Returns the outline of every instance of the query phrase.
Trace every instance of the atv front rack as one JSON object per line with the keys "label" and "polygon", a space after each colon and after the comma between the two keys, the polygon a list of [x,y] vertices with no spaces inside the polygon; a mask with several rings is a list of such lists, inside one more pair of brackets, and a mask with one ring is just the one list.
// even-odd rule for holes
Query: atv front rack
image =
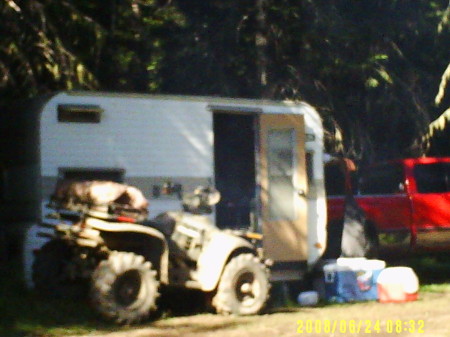
{"label": "atv front rack", "polygon": [[80,217],[89,216],[99,218],[104,220],[113,221],[125,222],[140,223],[148,218],[148,212],[143,212],[142,210],[134,209],[125,205],[116,203],[100,204],[77,203],[70,200],[65,202],[52,199],[46,207],[53,209],[58,213],[64,215],[75,214],[79,214]]}

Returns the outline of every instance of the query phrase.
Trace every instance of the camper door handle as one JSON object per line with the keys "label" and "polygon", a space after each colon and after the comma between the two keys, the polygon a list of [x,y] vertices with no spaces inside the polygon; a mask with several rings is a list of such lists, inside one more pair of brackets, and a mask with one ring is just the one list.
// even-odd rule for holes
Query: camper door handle
{"label": "camper door handle", "polygon": [[306,197],[306,191],[303,189],[298,189],[297,191],[298,195],[302,197]]}

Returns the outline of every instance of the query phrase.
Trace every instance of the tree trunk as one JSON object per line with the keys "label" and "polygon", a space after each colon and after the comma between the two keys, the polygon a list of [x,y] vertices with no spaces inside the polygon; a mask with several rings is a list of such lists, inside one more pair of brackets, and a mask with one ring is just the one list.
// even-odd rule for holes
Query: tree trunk
{"label": "tree trunk", "polygon": [[268,85],[267,70],[268,59],[267,52],[267,46],[268,44],[267,33],[266,10],[267,0],[256,0],[256,19],[257,27],[255,35],[255,39],[257,72],[258,83],[259,91],[258,95],[263,98],[267,98],[268,93],[267,90]]}

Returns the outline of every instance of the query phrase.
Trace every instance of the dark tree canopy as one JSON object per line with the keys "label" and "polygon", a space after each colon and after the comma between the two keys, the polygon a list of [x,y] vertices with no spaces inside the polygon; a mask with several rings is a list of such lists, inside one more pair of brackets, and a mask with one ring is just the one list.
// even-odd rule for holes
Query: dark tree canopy
{"label": "dark tree canopy", "polygon": [[223,0],[110,0],[98,1],[76,0],[1,0],[0,5],[0,106],[15,100],[32,97],[57,90],[78,89],[137,92],[306,100],[319,109],[331,140],[335,134],[344,134],[343,153],[367,161],[424,153],[424,143],[431,154],[450,155],[448,129],[427,127],[432,121],[439,120],[434,125],[443,125],[450,119],[447,68],[450,61],[450,12],[448,0],[373,0],[369,1],[337,0],[245,0],[232,2]]}

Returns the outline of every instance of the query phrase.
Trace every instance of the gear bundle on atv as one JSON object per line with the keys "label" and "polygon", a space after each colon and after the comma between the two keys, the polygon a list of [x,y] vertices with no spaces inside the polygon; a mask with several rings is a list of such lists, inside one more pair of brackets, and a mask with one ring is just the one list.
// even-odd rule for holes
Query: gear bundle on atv
{"label": "gear bundle on atv", "polygon": [[148,213],[148,201],[140,190],[135,187],[110,181],[67,181],[63,180],[58,183],[51,198],[50,206],[56,209],[62,209],[88,213],[96,212],[119,216],[120,215],[134,218],[138,221],[146,220]]}
{"label": "gear bundle on atv", "polygon": [[212,294],[212,305],[218,313],[227,313],[243,315],[256,314],[263,310],[269,297],[269,272],[255,241],[258,235],[218,229],[205,214],[211,211],[211,207],[220,200],[220,194],[212,188],[199,188],[194,193],[183,198],[183,211],[166,212],[146,221],[148,204],[140,191],[130,186],[109,182],[90,181],[92,182],[59,184],[54,194],[52,204],[56,211],[53,217],[59,219],[50,240],[37,254],[33,268],[33,278],[36,289],[45,294],[65,297],[87,292],[94,307],[103,317],[118,323],[135,323],[144,319],[157,309],[158,299],[162,287],[178,287],[196,289]]}

